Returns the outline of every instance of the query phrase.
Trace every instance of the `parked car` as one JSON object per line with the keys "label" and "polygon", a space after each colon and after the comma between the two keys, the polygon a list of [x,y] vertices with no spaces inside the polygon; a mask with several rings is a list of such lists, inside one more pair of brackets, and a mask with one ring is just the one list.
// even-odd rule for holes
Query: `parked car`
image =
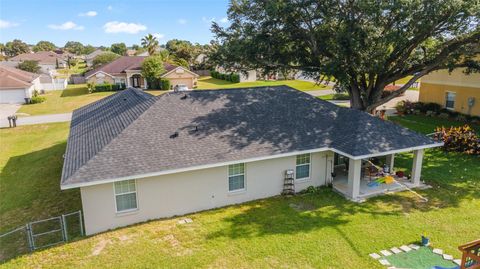
{"label": "parked car", "polygon": [[187,85],[183,84],[179,84],[175,86],[174,89],[175,92],[182,91],[188,91],[189,89]]}

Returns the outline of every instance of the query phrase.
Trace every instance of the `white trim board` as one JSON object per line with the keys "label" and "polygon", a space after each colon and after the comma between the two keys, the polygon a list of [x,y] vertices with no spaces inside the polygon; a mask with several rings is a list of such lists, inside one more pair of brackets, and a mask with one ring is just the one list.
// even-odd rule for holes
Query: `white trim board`
{"label": "white trim board", "polygon": [[333,148],[326,147],[300,151],[296,151],[285,153],[238,160],[201,165],[160,171],[156,172],[132,175],[123,177],[92,181],[90,182],[85,182],[61,185],[61,190],[90,186],[132,179],[139,179],[151,177],[171,174],[217,167],[226,166],[231,164],[252,162],[271,159],[294,156],[307,153],[314,153],[328,151],[332,151],[334,152],[355,160],[392,154],[397,153],[443,146],[443,142],[441,143],[437,143],[426,145],[382,152],[358,156],[353,156]]}

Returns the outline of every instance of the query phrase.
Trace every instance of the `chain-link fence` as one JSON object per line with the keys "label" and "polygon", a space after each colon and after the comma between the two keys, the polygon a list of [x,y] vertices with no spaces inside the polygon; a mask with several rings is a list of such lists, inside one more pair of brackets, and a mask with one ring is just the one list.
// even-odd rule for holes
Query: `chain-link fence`
{"label": "chain-link fence", "polygon": [[81,211],[71,213],[46,219],[30,222],[25,225],[12,230],[6,233],[0,235],[0,261],[12,258],[16,256],[58,244],[60,244],[84,235],[84,231],[83,220]]}

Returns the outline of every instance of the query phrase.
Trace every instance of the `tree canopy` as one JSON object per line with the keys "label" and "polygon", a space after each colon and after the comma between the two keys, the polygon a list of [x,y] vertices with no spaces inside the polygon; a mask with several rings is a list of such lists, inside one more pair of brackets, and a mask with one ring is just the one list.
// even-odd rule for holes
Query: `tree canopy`
{"label": "tree canopy", "polygon": [[86,45],[85,47],[84,45],[83,54],[85,54],[86,55],[91,53],[95,51],[97,49],[94,46],[90,45]]}
{"label": "tree canopy", "polygon": [[[212,59],[228,68],[245,69],[259,69],[269,72],[286,70],[293,71],[301,71],[305,74],[320,81],[326,78],[335,78],[337,90],[348,91],[352,108],[370,111],[405,92],[413,83],[423,76],[435,70],[443,69],[466,68],[466,72],[479,70],[480,36],[480,2],[473,0],[445,0],[431,1],[409,0],[402,1],[304,0],[287,0],[275,1],[248,0],[244,1],[231,1],[228,13],[231,26],[224,28],[213,22],[212,29],[216,37],[216,52],[211,55]],[[413,76],[408,82],[397,90],[388,95],[382,94],[386,85],[408,76]]]}
{"label": "tree canopy", "polygon": [[56,48],[55,44],[51,43],[53,42],[45,41],[40,41],[33,47],[33,51],[35,52],[44,51],[54,51]]}
{"label": "tree canopy", "polygon": [[185,40],[171,39],[173,40],[169,40],[166,44],[166,48],[169,52],[172,55],[176,58],[185,60],[187,63],[191,63],[193,59],[194,55],[195,49],[191,42]]}
{"label": "tree canopy", "polygon": [[119,55],[112,52],[106,52],[101,54],[100,54],[95,57],[92,62],[92,67],[95,68],[111,62],[115,60],[120,57]]}
{"label": "tree canopy", "polygon": [[18,39],[14,39],[13,41],[10,41],[5,44],[4,50],[5,54],[9,57],[13,57],[20,54],[29,52],[29,46],[24,42]]}
{"label": "tree canopy", "polygon": [[119,55],[125,55],[127,51],[127,47],[126,47],[125,43],[114,43],[113,45],[112,43],[110,50],[114,53],[118,54]]}
{"label": "tree canopy", "polygon": [[39,73],[40,69],[40,66],[39,66],[37,61],[31,60],[26,60],[18,64],[17,68],[22,70],[34,73]]}
{"label": "tree canopy", "polygon": [[78,55],[83,54],[84,48],[83,44],[79,42],[75,41],[69,41],[64,45],[64,49],[71,53]]}
{"label": "tree canopy", "polygon": [[142,76],[143,76],[149,81],[156,80],[154,79],[159,79],[160,77],[165,71],[163,60],[162,56],[158,55],[148,56],[143,62],[142,65]]}

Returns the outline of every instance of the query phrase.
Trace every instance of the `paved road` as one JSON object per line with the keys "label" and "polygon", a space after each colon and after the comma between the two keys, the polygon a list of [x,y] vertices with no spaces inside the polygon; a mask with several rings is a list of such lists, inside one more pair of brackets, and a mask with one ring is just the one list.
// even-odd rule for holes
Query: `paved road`
{"label": "paved road", "polygon": [[[67,122],[71,120],[72,113],[66,113],[62,114],[52,114],[35,116],[19,117],[18,116],[17,124],[18,126],[23,125],[41,124],[46,123],[63,122]],[[8,127],[8,120],[2,120],[0,123],[0,127]]]}
{"label": "paved road", "polygon": [[336,92],[330,89],[326,89],[324,90],[317,90],[307,91],[305,92],[313,96],[321,96],[326,95],[333,94]]}

